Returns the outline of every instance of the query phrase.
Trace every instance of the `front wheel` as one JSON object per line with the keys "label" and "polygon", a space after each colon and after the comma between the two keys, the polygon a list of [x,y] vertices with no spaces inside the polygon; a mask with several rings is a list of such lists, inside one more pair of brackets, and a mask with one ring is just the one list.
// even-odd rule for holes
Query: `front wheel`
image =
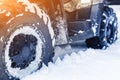
{"label": "front wheel", "polygon": [[101,22],[100,26],[101,24],[100,28],[100,32],[99,36],[98,36],[91,38],[87,39],[86,41],[87,47],[91,47],[97,49],[105,49],[111,44],[115,42],[117,38],[118,29],[117,25],[118,26],[116,14],[113,12],[113,9],[106,6],[105,6],[103,10],[102,18]]}
{"label": "front wheel", "polygon": [[100,48],[107,48],[109,45],[110,44],[114,43],[116,41],[117,37],[117,32],[118,34],[117,27],[117,23],[118,25],[117,20],[116,14],[113,12],[113,9],[106,6],[104,7],[104,11],[102,15],[102,19],[101,23],[100,34],[99,39],[100,37]]}

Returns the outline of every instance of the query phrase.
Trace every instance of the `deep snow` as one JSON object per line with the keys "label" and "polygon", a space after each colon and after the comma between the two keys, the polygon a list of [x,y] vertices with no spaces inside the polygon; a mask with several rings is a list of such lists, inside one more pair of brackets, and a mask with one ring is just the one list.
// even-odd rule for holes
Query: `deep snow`
{"label": "deep snow", "polygon": [[[88,49],[85,51],[79,51],[78,53],[74,53],[74,52],[70,55],[65,55],[63,60],[62,61],[58,58],[54,63],[49,63],[49,67],[43,66],[42,69],[20,80],[120,80],[120,32],[118,35],[118,40],[106,50],[100,50]],[[118,24],[120,21],[120,6],[112,6],[115,10],[117,13],[117,15],[119,20]],[[120,23],[119,25],[119,32],[120,30]]]}

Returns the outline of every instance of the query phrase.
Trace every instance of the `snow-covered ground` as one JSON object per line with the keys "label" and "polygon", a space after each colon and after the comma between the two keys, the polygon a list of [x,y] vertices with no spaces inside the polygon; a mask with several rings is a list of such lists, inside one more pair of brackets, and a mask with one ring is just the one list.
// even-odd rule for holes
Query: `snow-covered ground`
{"label": "snow-covered ground", "polygon": [[[88,49],[85,51],[79,51],[78,53],[74,53],[74,52],[70,55],[65,55],[63,60],[62,61],[58,58],[54,63],[49,63],[49,67],[43,66],[42,69],[20,80],[120,80],[120,32],[118,35],[118,40],[106,50],[100,50]],[[115,10],[117,13],[118,18],[119,22],[117,23],[120,23],[120,7],[116,6],[112,6]],[[120,24],[119,25],[119,32],[120,30]]]}

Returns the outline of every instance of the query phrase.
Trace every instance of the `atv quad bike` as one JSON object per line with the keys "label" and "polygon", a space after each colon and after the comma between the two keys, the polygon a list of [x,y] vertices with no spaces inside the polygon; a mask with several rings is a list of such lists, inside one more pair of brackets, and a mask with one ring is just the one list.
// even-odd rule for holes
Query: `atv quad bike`
{"label": "atv quad bike", "polygon": [[48,61],[52,61],[52,57],[54,56],[54,49],[56,45],[58,45],[74,43],[81,41],[85,41],[88,47],[99,48],[104,48],[108,47],[108,45],[113,43],[117,38],[117,18],[112,8],[108,7],[108,6],[104,0],[0,0],[0,80],[16,80],[24,77],[36,71],[41,68],[43,64],[48,65]]}

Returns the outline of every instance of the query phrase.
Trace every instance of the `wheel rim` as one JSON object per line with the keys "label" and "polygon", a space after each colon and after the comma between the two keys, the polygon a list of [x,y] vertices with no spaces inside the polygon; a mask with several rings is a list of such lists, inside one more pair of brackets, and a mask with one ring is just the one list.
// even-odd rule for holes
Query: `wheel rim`
{"label": "wheel rim", "polygon": [[28,35],[20,34],[16,36],[15,36],[12,43],[11,43],[9,51],[9,55],[12,62],[11,67],[14,68],[18,68],[23,69],[27,67],[28,67],[28,66],[31,62],[35,60],[35,56],[36,50],[37,40],[35,36],[31,35]]}
{"label": "wheel rim", "polygon": [[[38,69],[41,64],[42,49],[43,43],[42,39],[40,37],[43,35],[40,35],[40,33],[37,28],[34,28],[29,26],[25,26],[21,28],[16,30],[17,31],[13,32],[9,38],[9,42],[8,40],[6,47],[5,45],[5,56],[6,68],[9,74],[14,77],[21,78],[26,76],[32,73]],[[18,42],[21,42],[21,40],[23,45],[22,45]],[[28,40],[30,41],[25,41]],[[14,53],[17,52],[19,53]],[[29,56],[29,61],[28,59]],[[22,39],[19,39],[20,38]],[[24,44],[25,43],[27,44]],[[14,48],[16,49],[13,49]],[[25,54],[26,53],[28,54]],[[26,63],[28,64],[25,64]]]}

